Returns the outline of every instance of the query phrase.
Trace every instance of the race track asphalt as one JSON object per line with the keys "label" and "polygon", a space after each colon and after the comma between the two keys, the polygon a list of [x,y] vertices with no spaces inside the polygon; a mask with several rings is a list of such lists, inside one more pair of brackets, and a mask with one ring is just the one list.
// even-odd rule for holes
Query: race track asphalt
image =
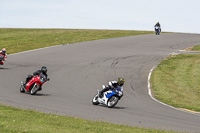
{"label": "race track asphalt", "polygon": [[[153,34],[149,35],[142,35],[100,40],[61,45],[53,47],[10,55],[9,56],[4,66],[0,66],[0,73],[1,77],[0,84],[0,102],[4,104],[16,107],[35,110],[48,113],[53,113],[66,116],[73,116],[90,120],[104,121],[114,123],[132,126],[170,130],[177,131],[200,132],[200,116],[170,108],[152,100],[148,94],[147,80],[151,68],[169,55],[170,53],[196,45],[200,45],[200,35],[196,34],[166,33],[158,36]],[[115,107],[111,109],[103,106],[96,106],[92,104],[92,99],[97,92],[97,89],[101,89],[101,84],[108,84],[108,81],[117,79],[119,77],[125,78],[124,92],[124,96]],[[34,96],[27,94],[19,93],[20,81],[25,79],[27,75],[41,68],[44,65],[48,67],[48,75],[51,80],[43,85],[43,90]]]}

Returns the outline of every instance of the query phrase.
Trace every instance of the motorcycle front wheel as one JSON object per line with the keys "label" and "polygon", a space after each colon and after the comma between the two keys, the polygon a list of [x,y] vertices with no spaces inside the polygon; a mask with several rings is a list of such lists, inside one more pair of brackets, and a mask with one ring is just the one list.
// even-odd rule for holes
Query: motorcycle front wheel
{"label": "motorcycle front wheel", "polygon": [[113,96],[108,100],[107,104],[108,108],[113,108],[118,102],[119,98],[115,96]]}
{"label": "motorcycle front wheel", "polygon": [[31,95],[35,95],[36,94],[40,87],[39,85],[34,85],[30,92]]}
{"label": "motorcycle front wheel", "polygon": [[95,95],[92,101],[93,105],[98,105],[99,103],[97,99],[98,99],[98,95]]}

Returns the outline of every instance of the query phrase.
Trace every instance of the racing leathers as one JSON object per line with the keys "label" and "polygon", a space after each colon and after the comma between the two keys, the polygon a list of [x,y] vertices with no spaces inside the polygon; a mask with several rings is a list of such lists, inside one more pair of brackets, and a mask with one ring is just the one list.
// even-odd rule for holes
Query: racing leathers
{"label": "racing leathers", "polygon": [[7,58],[7,54],[2,52],[1,50],[0,52],[0,65],[3,65],[4,64],[3,60],[4,62]]}
{"label": "racing leathers", "polygon": [[116,81],[110,81],[107,87],[106,85],[99,93],[99,97],[102,98],[103,97],[103,93],[109,90],[115,90],[123,92],[123,86],[118,85],[118,82]]}

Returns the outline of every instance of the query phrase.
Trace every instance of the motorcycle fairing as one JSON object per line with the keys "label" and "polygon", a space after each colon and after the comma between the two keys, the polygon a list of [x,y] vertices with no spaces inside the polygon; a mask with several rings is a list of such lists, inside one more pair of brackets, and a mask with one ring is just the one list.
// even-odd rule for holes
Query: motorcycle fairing
{"label": "motorcycle fairing", "polygon": [[108,98],[109,98],[116,94],[115,92],[111,91],[107,91],[105,95],[107,99]]}
{"label": "motorcycle fairing", "polygon": [[[37,77],[33,77],[27,84],[26,87],[27,91],[30,91],[30,88],[34,87],[33,86],[37,79]],[[40,83],[35,83],[38,84]],[[31,86],[32,86],[32,87],[31,87]]]}

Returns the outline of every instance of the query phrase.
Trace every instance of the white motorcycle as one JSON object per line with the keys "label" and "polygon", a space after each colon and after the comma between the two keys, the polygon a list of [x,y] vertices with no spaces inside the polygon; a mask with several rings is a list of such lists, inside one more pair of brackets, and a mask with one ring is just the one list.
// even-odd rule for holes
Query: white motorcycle
{"label": "white motorcycle", "polygon": [[[99,97],[99,92],[100,94],[99,90],[97,90],[98,92],[94,97],[92,101],[93,105],[96,105],[101,104],[105,105],[109,108],[112,108],[116,105],[123,95],[123,92],[122,91],[114,90],[109,90],[105,92],[104,92],[102,97]],[[106,86],[102,85],[103,88],[106,88],[104,87]]]}

